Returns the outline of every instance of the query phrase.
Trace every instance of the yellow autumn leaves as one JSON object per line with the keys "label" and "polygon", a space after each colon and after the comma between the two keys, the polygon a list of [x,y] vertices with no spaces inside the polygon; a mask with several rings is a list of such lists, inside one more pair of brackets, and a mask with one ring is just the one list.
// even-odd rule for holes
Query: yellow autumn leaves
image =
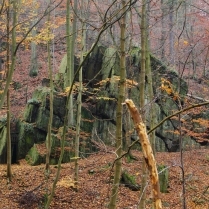
{"label": "yellow autumn leaves", "polygon": [[161,78],[161,87],[160,87],[162,91],[164,91],[175,101],[179,101],[180,98],[178,93],[174,91],[171,82],[164,78]]}

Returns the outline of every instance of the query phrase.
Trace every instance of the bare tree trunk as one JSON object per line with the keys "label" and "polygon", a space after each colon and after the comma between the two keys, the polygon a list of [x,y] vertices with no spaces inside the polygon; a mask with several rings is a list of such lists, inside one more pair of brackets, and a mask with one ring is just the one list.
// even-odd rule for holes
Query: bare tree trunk
{"label": "bare tree trunk", "polygon": [[165,46],[166,34],[165,27],[166,27],[165,23],[166,23],[165,21],[166,11],[164,3],[165,3],[164,0],[161,0],[161,4],[162,16],[161,21],[162,25],[160,26],[162,26],[161,33],[161,45],[160,43],[161,51],[161,60],[165,61]]}
{"label": "bare tree trunk", "polygon": [[[71,24],[70,13],[70,0],[67,0],[67,6],[66,4],[67,9],[66,20],[66,27],[67,45],[67,60],[66,75],[67,79],[66,84],[66,86],[70,86],[72,83],[73,77],[73,73],[71,68],[72,66],[71,61],[72,63],[71,56],[72,58],[71,43],[71,38],[72,34],[70,24]],[[71,94],[70,96],[69,109],[68,122],[68,126],[73,125],[73,98]],[[74,52],[73,55],[74,57]]]}
{"label": "bare tree trunk", "polygon": [[[122,146],[123,142],[122,137],[122,125],[123,107],[122,103],[123,103],[125,95],[125,84],[126,74],[125,53],[125,41],[126,21],[126,16],[125,13],[121,20],[121,30],[120,57],[120,72],[119,91],[118,100],[116,114],[116,146],[117,152],[116,150],[117,157],[120,157],[122,153]],[[109,209],[115,209],[116,207],[116,201],[117,199],[119,186],[121,174],[122,160],[123,159],[120,159],[116,161],[115,166],[114,178],[111,195],[109,206]],[[122,3],[122,12],[125,12],[125,4],[126,4],[125,0],[123,0]]]}
{"label": "bare tree trunk", "polygon": [[141,116],[138,111],[132,100],[126,99],[126,101],[125,101],[128,107],[130,112],[138,134],[142,147],[143,154],[146,164],[147,168],[148,168],[151,181],[152,185],[152,192],[154,201],[154,205],[155,209],[161,209],[162,207],[162,205],[160,197],[160,188],[158,174],[156,163],[153,153],[148,137],[145,124],[144,123]]}
{"label": "bare tree trunk", "polygon": [[169,51],[170,61],[171,65],[174,65],[175,64],[174,53],[174,34],[173,30],[174,20],[173,15],[174,1],[172,0],[169,3],[169,11],[170,9],[169,16]]}
{"label": "bare tree trunk", "polygon": [[[51,41],[49,40],[50,36],[50,27],[48,26],[48,40],[47,44],[48,62],[48,70],[50,82],[50,110],[48,126],[48,131],[46,144],[47,149],[46,158],[46,171],[48,175],[49,173],[50,167],[50,163],[51,145],[51,133],[53,118],[53,93],[54,89],[53,82],[52,70],[51,59],[51,54],[50,49]],[[48,23],[50,22],[50,12],[48,15]]]}
{"label": "bare tree trunk", "polygon": [[[16,45],[16,28],[13,26],[16,26],[17,22],[18,3],[18,2],[16,1],[12,2],[13,6],[13,24],[12,34],[11,55],[11,67],[9,63],[9,52],[10,50],[8,45],[7,64],[8,70],[7,74],[7,78],[9,81],[12,72],[14,71],[16,59],[15,53],[14,53]],[[10,103],[9,92],[9,88],[7,91],[7,103],[8,107],[7,118],[7,176],[10,181],[11,179],[12,174],[11,167],[11,144],[10,125]],[[9,23],[10,15],[9,17],[10,9],[10,2],[9,0],[8,13],[7,17],[8,19],[7,25],[7,29],[8,41],[9,39]],[[9,44],[9,41],[8,42]]]}
{"label": "bare tree trunk", "polygon": [[[11,144],[10,127],[10,103],[9,92],[9,88],[7,91],[7,175],[8,181],[11,181],[12,174],[11,169]],[[8,44],[10,40],[9,36],[9,32],[10,28],[9,29],[10,23],[10,10],[11,4],[10,6],[10,1],[8,1],[7,16],[7,42]],[[7,58],[6,62],[7,74],[7,79],[9,74],[10,68],[10,46],[11,45],[7,44]]]}
{"label": "bare tree trunk", "polygon": [[[38,69],[37,52],[37,45],[35,41],[32,41],[31,44],[31,61],[29,75],[30,77],[34,77],[38,75]],[[36,16],[38,12],[36,11],[38,10],[36,6],[37,1],[33,0],[32,5],[34,9],[34,14],[36,14]],[[31,34],[33,38],[37,35],[37,29],[35,28],[34,27]],[[32,25],[34,25],[37,20],[36,18],[33,18]]]}
{"label": "bare tree trunk", "polygon": [[[72,82],[74,75],[74,61],[75,47],[76,31],[77,13],[77,1],[74,1],[74,6],[73,10],[71,10],[70,9],[70,0],[67,0],[67,6],[66,25],[67,44],[67,86],[69,86],[73,83]],[[70,97],[69,108],[68,122],[68,126],[73,126],[74,122],[73,105],[73,97],[71,93]],[[73,13],[73,17],[74,18],[70,19],[70,12],[72,11]],[[72,21],[72,25],[71,23]]]}
{"label": "bare tree trunk", "polygon": [[209,47],[208,45],[207,50],[204,62],[204,67],[202,76],[205,77],[206,77],[207,69],[206,71],[207,64],[209,53]]}
{"label": "bare tree trunk", "polygon": [[[76,189],[78,189],[77,185],[78,183],[78,171],[79,165],[78,167],[79,151],[79,140],[80,134],[81,116],[82,98],[82,92],[83,88],[82,81],[83,83],[82,72],[82,67],[79,72],[79,85],[77,103],[77,122],[76,129],[75,146],[75,175],[74,179],[75,181]],[[80,63],[84,62],[83,61],[83,57],[86,50],[86,26],[84,22],[82,24],[82,43],[81,42],[82,48],[80,58]]]}
{"label": "bare tree trunk", "polygon": [[11,181],[12,176],[11,163],[11,157],[12,159],[11,154],[12,156],[11,151],[11,135],[10,131],[11,131],[10,127],[11,115],[10,110],[11,112],[10,107],[10,91],[8,88],[7,95],[7,175],[8,181]]}
{"label": "bare tree trunk", "polygon": [[[145,82],[146,56],[146,41],[147,43],[146,36],[146,5],[147,1],[145,0],[142,1],[141,20],[141,63],[140,82],[140,96],[139,94],[140,99],[140,103],[139,105],[141,109],[143,109],[145,105]],[[140,199],[138,209],[143,209],[145,208],[146,194],[147,174],[147,170],[146,165],[144,160],[142,163],[142,171],[141,182]],[[143,111],[142,116],[144,122],[145,120],[145,114]]]}
{"label": "bare tree trunk", "polygon": [[[156,115],[154,99],[153,87],[152,76],[151,66],[150,59],[150,48],[149,29],[148,27],[149,23],[148,14],[146,18],[147,20],[145,26],[146,24],[146,47],[145,51],[146,55],[146,69],[147,83],[148,93],[149,113],[149,124],[151,130],[155,125],[157,120],[156,119]],[[153,152],[155,155],[155,132],[154,130],[151,134],[150,132],[150,140],[152,147]],[[147,11],[149,12],[149,1],[147,7],[148,7]]]}
{"label": "bare tree trunk", "polygon": [[[180,150],[180,161],[181,167],[180,165],[182,176],[182,208],[185,209],[187,208],[186,203],[186,194],[185,179],[185,172],[184,165],[183,150],[183,144],[182,131],[181,120],[181,116],[179,113],[178,117],[179,123],[179,134]],[[178,109],[182,109],[181,107]]]}

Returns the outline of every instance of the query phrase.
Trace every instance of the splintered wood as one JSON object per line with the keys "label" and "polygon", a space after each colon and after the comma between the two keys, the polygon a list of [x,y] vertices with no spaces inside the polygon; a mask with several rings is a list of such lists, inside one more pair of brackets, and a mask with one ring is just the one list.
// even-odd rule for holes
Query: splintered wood
{"label": "splintered wood", "polygon": [[143,154],[148,168],[151,181],[152,185],[152,188],[154,203],[156,209],[161,209],[162,207],[162,205],[160,197],[160,190],[158,174],[156,163],[153,153],[151,145],[149,141],[148,136],[146,131],[146,127],[144,123],[140,114],[132,100],[128,99],[126,99],[125,102],[128,107],[130,112],[136,129],[141,143]]}

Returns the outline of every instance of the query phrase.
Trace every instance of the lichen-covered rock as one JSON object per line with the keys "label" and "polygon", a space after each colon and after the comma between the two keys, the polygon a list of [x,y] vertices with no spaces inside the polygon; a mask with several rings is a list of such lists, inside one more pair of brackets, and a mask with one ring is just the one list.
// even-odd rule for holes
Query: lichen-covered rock
{"label": "lichen-covered rock", "polygon": [[[81,124],[80,143],[82,152],[89,152],[94,149],[93,141],[103,142],[105,144],[114,145],[115,141],[116,119],[116,109],[117,105],[119,81],[120,63],[119,55],[114,47],[106,47],[98,45],[92,52],[85,62],[83,68],[83,79],[84,83],[88,83],[84,89],[82,99],[82,115]],[[50,107],[50,102],[49,98],[50,88],[46,86],[37,88],[34,92],[32,97],[28,102],[25,110],[23,119],[19,120],[18,125],[19,138],[18,147],[18,157],[22,158],[26,156],[27,152],[31,149],[30,153],[32,162],[41,162],[36,150],[37,144],[45,143],[48,130],[49,113]],[[178,93],[179,97],[179,102],[181,103],[187,91],[187,85],[178,75],[175,71],[167,68],[162,62],[151,54],[151,61],[153,81],[153,89],[155,96],[153,100],[157,115],[156,117],[158,122],[179,108],[178,104],[169,95],[162,91],[161,86],[161,78],[167,79],[172,84],[174,91]],[[60,131],[63,125],[66,109],[66,102],[67,96],[60,88],[54,91],[53,112],[52,145],[52,150],[51,161],[56,164],[60,151],[60,142],[61,138]],[[139,93],[141,50],[137,47],[133,47],[126,59],[127,81],[127,88],[126,97],[132,99],[139,109]],[[156,130],[157,141],[156,146],[157,151],[165,151],[163,150],[176,151],[179,149],[179,136],[174,132],[179,123],[177,119],[168,120]],[[66,136],[65,151],[63,162],[69,161],[74,152],[74,145],[75,129],[69,129]],[[66,61],[67,57],[65,56],[62,61],[59,72],[55,79],[55,83],[62,87],[65,86],[66,72]],[[145,94],[147,103],[145,107],[140,107],[149,112],[149,103],[147,99],[147,86]],[[77,93],[77,89],[74,89],[73,96],[74,100],[74,104],[76,104]],[[126,125],[123,125],[123,135],[126,136],[128,131]],[[75,57],[75,72],[78,67],[79,59]],[[134,133],[129,137],[133,140],[137,139]],[[149,116],[146,120],[147,127],[149,130]],[[2,128],[0,124],[0,137],[3,133]],[[75,118],[76,116],[76,105],[74,107]],[[127,117],[124,117],[124,124],[126,124]],[[36,144],[35,149],[32,145]]]}
{"label": "lichen-covered rock", "polygon": [[37,115],[38,114],[36,114],[40,105],[39,105],[38,101],[34,100],[29,100],[28,102],[28,106],[25,112],[24,117],[26,122],[32,123],[36,121]]}
{"label": "lichen-covered rock", "polygon": [[[19,132],[18,141],[18,158],[24,158],[28,152],[31,159],[33,159],[31,164],[34,164],[33,161],[35,159],[35,164],[38,162],[45,162],[42,156],[37,157],[39,155],[37,151],[37,143],[45,143],[46,137],[47,137],[49,116],[49,109],[50,104],[49,97],[49,88],[43,87],[45,88],[40,87],[35,90],[32,98],[29,100],[24,113],[24,120],[18,122],[18,128]],[[52,139],[51,137],[52,142],[51,163],[55,164],[58,162],[60,150],[60,142],[61,138],[59,130],[63,125],[64,121],[66,104],[66,94],[64,93],[54,92],[53,111],[53,122],[52,124],[53,128]],[[81,147],[85,147],[82,144],[86,146],[88,140],[92,131],[93,123],[93,117],[89,109],[83,106],[82,109],[81,132],[80,138],[81,142]],[[65,148],[63,162],[70,162],[70,156],[73,156],[73,148],[74,144],[72,138],[75,137],[75,131],[71,130],[71,132],[66,135]],[[32,147],[35,143],[36,147]],[[83,151],[85,152],[85,148]],[[34,158],[34,156],[38,158]]]}
{"label": "lichen-covered rock", "polygon": [[26,160],[29,164],[33,166],[37,165],[41,165],[39,164],[44,163],[45,159],[45,155],[40,153],[36,144],[34,144],[32,148],[31,148],[26,156]]}
{"label": "lichen-covered rock", "polygon": [[[90,87],[84,93],[83,100],[84,104],[87,100],[94,104],[92,109],[91,105],[88,109],[100,120],[94,120],[93,127],[93,134],[96,130],[96,134],[106,143],[110,144],[114,143],[114,135],[116,120],[115,121],[118,92],[118,84],[119,78],[120,62],[117,50],[113,47],[105,48],[107,47],[97,46],[88,58],[84,65],[84,69],[83,74],[84,80],[91,83]],[[172,84],[174,91],[181,90],[178,93],[182,101],[187,91],[187,85],[178,75],[174,70],[168,68],[159,60],[155,56],[151,55],[151,61],[153,80],[153,88],[156,100],[156,108],[158,113],[157,120],[160,121],[165,117],[171,114],[174,111],[179,109],[175,101],[163,92],[161,90],[161,78],[167,79]],[[128,82],[127,97],[131,98],[138,107],[139,102],[139,87],[137,83],[141,82],[139,74],[140,70],[141,51],[139,47],[132,47],[130,54],[127,58],[127,72]],[[179,122],[172,119],[172,120],[166,122],[156,130],[156,134],[160,142],[156,144],[156,150],[162,150],[177,151],[179,147],[179,142],[178,135],[176,135],[174,131]],[[126,130],[125,125],[123,129],[125,135]],[[147,124],[149,127],[149,120],[147,120]],[[95,92],[95,87],[99,89]],[[134,134],[131,138],[134,139]],[[91,95],[94,99],[90,98]],[[94,133],[93,136],[97,136]]]}
{"label": "lichen-covered rock", "polygon": [[[28,152],[26,156],[26,160],[29,164],[33,166],[41,164],[46,162],[46,144],[44,141],[43,143],[35,144],[34,144]],[[54,165],[58,163],[59,158],[60,154],[60,140],[56,135],[52,134],[51,142],[52,144],[51,148],[50,163]],[[64,147],[65,145],[64,153],[62,161],[62,163],[66,163],[70,161],[70,157],[74,156],[70,153],[73,153],[68,149],[70,146],[69,142],[67,141],[65,141]]]}
{"label": "lichen-covered rock", "polygon": [[[91,53],[89,57],[88,57],[84,63],[83,70],[83,77],[85,82],[89,82],[89,85],[92,86],[96,84],[102,80],[101,73],[100,73],[103,63],[104,52],[106,49],[107,48],[101,45],[97,45]],[[85,54],[84,56],[86,56]]]}
{"label": "lichen-covered rock", "polygon": [[34,144],[35,143],[38,141],[37,136],[34,129],[33,123],[28,123],[23,121],[19,121],[18,124],[18,158],[21,159],[25,157],[27,153]]}

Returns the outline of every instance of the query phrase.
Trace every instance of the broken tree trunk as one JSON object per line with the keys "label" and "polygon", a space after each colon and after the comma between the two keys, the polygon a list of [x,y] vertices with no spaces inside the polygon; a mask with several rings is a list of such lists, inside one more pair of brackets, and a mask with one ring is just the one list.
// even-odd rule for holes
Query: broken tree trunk
{"label": "broken tree trunk", "polygon": [[162,205],[160,197],[160,188],[158,174],[156,163],[151,146],[150,142],[149,141],[148,136],[146,131],[146,127],[142,120],[141,116],[138,111],[132,100],[128,99],[127,98],[125,102],[128,107],[130,112],[136,129],[141,142],[142,150],[144,157],[146,163],[148,168],[152,185],[152,190],[154,202],[154,205],[155,209],[161,209],[162,207]]}

